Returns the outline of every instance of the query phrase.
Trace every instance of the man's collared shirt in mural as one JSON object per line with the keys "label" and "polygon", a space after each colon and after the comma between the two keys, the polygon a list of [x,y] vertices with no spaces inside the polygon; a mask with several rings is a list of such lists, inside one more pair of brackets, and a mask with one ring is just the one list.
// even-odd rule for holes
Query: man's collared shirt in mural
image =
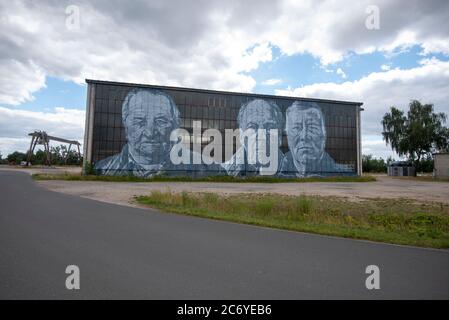
{"label": "man's collared shirt in mural", "polygon": [[[229,160],[225,162],[221,165],[228,175],[236,177],[241,176],[245,176],[260,175],[260,165],[252,164],[248,164],[247,153],[244,148],[245,147],[240,147],[237,151]],[[281,150],[278,150],[278,164],[277,168],[272,176],[277,175],[280,171],[280,167],[284,158],[284,155]]]}
{"label": "man's collared shirt in mural", "polygon": [[[138,177],[148,178],[156,175],[179,176],[203,176],[209,174],[216,174],[221,172],[221,171],[218,165],[192,164],[183,164],[173,165],[168,155],[160,164],[146,166],[141,164],[134,159],[129,152],[128,144],[126,144],[120,153],[98,161],[95,166],[97,173],[104,175],[121,175],[123,176],[130,175]],[[190,159],[193,159],[193,152],[189,152]]]}
{"label": "man's collared shirt in mural", "polygon": [[353,169],[348,166],[336,163],[327,152],[323,152],[322,157],[318,160],[313,161],[309,161],[305,163],[301,163],[293,159],[292,152],[290,151],[285,154],[283,161],[280,166],[279,176],[284,177],[294,177],[331,176],[337,173],[340,175],[353,175],[354,173]]}

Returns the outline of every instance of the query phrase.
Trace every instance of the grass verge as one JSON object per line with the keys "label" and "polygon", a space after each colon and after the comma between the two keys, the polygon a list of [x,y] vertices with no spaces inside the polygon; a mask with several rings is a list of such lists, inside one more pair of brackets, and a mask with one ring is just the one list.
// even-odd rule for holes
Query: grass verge
{"label": "grass verge", "polygon": [[63,174],[34,174],[32,175],[35,180],[56,180],[79,181],[99,181],[122,182],[210,182],[255,183],[274,183],[297,182],[371,182],[377,180],[372,176],[347,176],[325,177],[321,178],[317,177],[303,178],[288,178],[290,179],[267,176],[242,177],[222,176],[191,177],[185,176],[169,176],[159,175],[149,178],[144,178],[132,176],[116,176],[94,175],[88,175],[70,174],[67,173]]}
{"label": "grass verge", "polygon": [[169,191],[154,191],[148,196],[141,196],[134,198],[138,203],[170,212],[249,224],[268,227],[350,238],[371,240],[375,241],[435,248],[449,248],[449,205],[437,203],[415,203],[410,200],[368,199],[357,202],[337,197],[264,195],[247,194],[231,195],[222,195],[211,193],[175,193]]}

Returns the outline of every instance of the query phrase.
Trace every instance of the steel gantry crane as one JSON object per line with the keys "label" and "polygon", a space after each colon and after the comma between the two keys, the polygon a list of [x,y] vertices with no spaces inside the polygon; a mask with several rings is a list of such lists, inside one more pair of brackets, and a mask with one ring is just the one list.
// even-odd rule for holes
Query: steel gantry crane
{"label": "steel gantry crane", "polygon": [[51,156],[49,144],[50,140],[56,141],[69,144],[67,152],[65,156],[64,162],[67,163],[67,159],[72,145],[76,145],[77,147],[79,157],[81,158],[80,149],[80,143],[75,140],[70,140],[53,136],[48,135],[45,131],[39,131],[37,130],[27,135],[32,136],[31,141],[30,148],[28,152],[27,159],[27,165],[31,164],[31,158],[34,152],[35,147],[39,144],[44,146],[44,151],[46,155],[45,161],[47,165],[51,166]]}

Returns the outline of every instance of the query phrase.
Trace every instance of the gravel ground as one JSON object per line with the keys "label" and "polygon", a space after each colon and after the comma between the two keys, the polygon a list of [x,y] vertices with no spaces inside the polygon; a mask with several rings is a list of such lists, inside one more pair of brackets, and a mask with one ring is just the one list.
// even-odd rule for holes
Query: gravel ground
{"label": "gravel ground", "polygon": [[[445,203],[449,203],[449,183],[392,178],[384,175],[376,175],[378,181],[365,183],[345,182],[281,183],[238,183],[206,182],[139,182],[135,183],[123,182],[77,181],[60,181],[54,180],[38,181],[39,184],[51,190],[68,194],[76,195],[105,202],[131,206],[139,206],[131,201],[134,195],[145,195],[154,190],[170,190],[174,192],[213,192],[225,194],[240,193],[275,193],[289,195],[298,195],[303,194],[310,195],[333,196],[345,197],[355,201],[365,198],[401,198],[414,199],[418,201],[429,201]],[[46,168],[15,168],[0,166],[1,169],[18,170],[30,173],[62,173],[66,172],[77,173],[81,169],[76,167],[68,168],[64,167]]]}
{"label": "gravel ground", "polygon": [[366,183],[280,183],[273,184],[259,183],[232,183],[186,182],[125,183],[84,181],[38,181],[41,185],[55,191],[76,195],[111,203],[137,206],[130,201],[134,195],[144,195],[153,190],[170,190],[176,192],[186,191],[191,192],[214,192],[226,194],[239,193],[276,193],[288,195],[298,195],[302,194],[313,195],[346,197],[356,201],[362,198],[403,198],[414,199],[418,201],[431,201],[449,203],[449,184],[445,183],[420,181],[411,181],[386,177],[378,177],[378,181]]}

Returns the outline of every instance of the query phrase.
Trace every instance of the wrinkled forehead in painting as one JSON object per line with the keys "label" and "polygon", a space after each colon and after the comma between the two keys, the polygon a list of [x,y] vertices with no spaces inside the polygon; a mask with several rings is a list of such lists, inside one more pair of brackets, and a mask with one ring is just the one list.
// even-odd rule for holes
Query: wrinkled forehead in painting
{"label": "wrinkled forehead in painting", "polygon": [[322,112],[319,106],[315,103],[307,103],[295,102],[286,110],[286,116],[287,120],[286,127],[287,132],[294,127],[301,124],[301,127],[316,127],[320,129],[324,135],[325,133],[325,128],[324,117]]}
{"label": "wrinkled forehead in painting", "polygon": [[238,119],[239,127],[244,130],[250,128],[256,129],[260,128],[264,128],[269,129],[276,128],[282,131],[283,125],[283,119],[282,114],[278,106],[272,102],[267,101],[260,99],[255,99],[246,104],[242,106],[239,112]]}
{"label": "wrinkled forehead in painting", "polygon": [[125,121],[130,115],[134,116],[145,117],[151,116],[156,117],[156,116],[165,118],[173,124],[173,128],[179,126],[179,111],[171,97],[164,93],[156,90],[147,90],[140,89],[129,92],[123,104],[122,109],[123,120]]}

